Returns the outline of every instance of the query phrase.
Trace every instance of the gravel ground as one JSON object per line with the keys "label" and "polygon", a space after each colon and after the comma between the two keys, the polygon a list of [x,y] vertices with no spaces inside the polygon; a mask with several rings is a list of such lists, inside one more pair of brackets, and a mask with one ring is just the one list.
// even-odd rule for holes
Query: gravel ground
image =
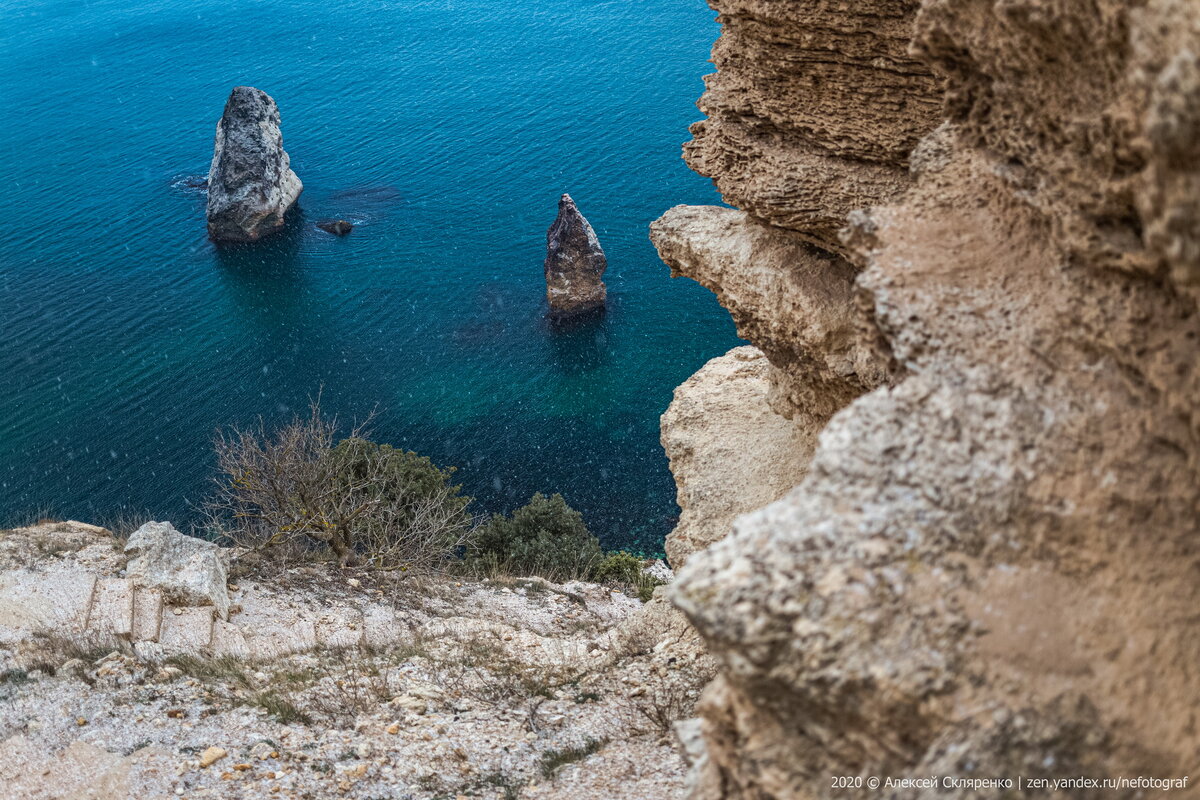
{"label": "gravel ground", "polygon": [[[694,646],[662,638],[637,600],[594,584],[552,585],[536,579],[496,582],[427,579],[386,590],[411,623],[411,637],[379,650],[322,650],[259,662],[184,656],[149,663],[126,648],[96,648],[64,636],[0,654],[0,796],[28,798],[572,798],[683,798],[687,768],[670,722],[688,713],[712,667]],[[326,568],[295,572],[274,591],[295,592],[309,602],[328,593],[343,602],[359,593],[376,601],[382,589],[369,578]]]}

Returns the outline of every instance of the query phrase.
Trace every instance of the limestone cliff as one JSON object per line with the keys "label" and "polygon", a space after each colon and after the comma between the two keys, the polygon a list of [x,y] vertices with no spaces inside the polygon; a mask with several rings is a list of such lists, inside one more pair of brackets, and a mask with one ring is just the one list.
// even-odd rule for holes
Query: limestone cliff
{"label": "limestone cliff", "polygon": [[662,422],[662,442],[678,486],[681,517],[665,547],[672,567],[679,570],[689,555],[723,537],[735,517],[779,498],[803,478],[815,443],[811,427],[775,414],[768,403],[770,366],[761,352],[751,347],[741,347],[711,361],[675,391],[675,397]]}
{"label": "limestone cliff", "polygon": [[827,249],[841,250],[838,233],[849,211],[895,198],[909,185],[906,156],[918,139],[938,124],[940,117],[939,80],[926,64],[908,55],[912,18],[918,4],[909,0],[863,0],[854,3],[800,2],[796,0],[709,0],[724,28],[711,56],[719,72],[706,78],[707,89],[699,104],[707,119],[692,126],[693,140],[685,146],[685,158],[695,171],[713,178],[727,201],[774,225],[792,229]]}
{"label": "limestone cliff", "polygon": [[[1200,320],[1195,307],[1200,277],[1200,105],[1200,6],[1180,1],[1061,3],[1046,0],[844,4],[758,0],[713,0],[725,26],[689,159],[743,212],[676,208],[657,224],[653,236],[671,267],[714,288],[747,338],[771,359],[774,406],[821,431],[803,479],[779,500],[737,518],[725,539],[687,558],[672,593],[723,667],[700,705],[706,762],[695,796],[742,798],[834,797],[830,776],[942,774],[970,778],[1145,775],[1181,777],[1200,760],[1194,698],[1200,696],[1200,635],[1194,612],[1200,597]],[[848,66],[843,108],[825,94],[832,69]],[[803,169],[808,164],[834,165],[850,177],[833,185]],[[1134,789],[1073,791],[1072,797],[1133,797]],[[797,245],[750,246],[792,237],[825,247],[827,254]],[[949,796],[940,788],[896,791],[893,798]],[[681,436],[668,414],[663,440]],[[687,552],[687,531],[668,540]]]}

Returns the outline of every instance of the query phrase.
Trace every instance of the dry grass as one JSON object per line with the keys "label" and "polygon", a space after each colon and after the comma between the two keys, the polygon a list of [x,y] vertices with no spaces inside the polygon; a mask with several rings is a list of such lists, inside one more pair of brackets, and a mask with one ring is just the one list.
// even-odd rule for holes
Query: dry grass
{"label": "dry grass", "polygon": [[229,656],[214,658],[204,658],[188,654],[169,657],[166,663],[180,669],[184,674],[205,682],[225,682],[245,688],[254,688],[254,682],[251,676],[252,663]]}
{"label": "dry grass", "polygon": [[272,661],[247,661],[231,657],[205,658],[189,655],[175,656],[166,661],[189,676],[213,686],[230,705],[248,705],[262,708],[283,723],[299,722],[351,729],[360,716],[374,712],[402,693],[407,682],[400,665],[428,656],[425,644],[419,638],[403,645],[378,649],[317,651]]}
{"label": "dry grass", "polygon": [[250,697],[250,704],[265,710],[280,723],[287,724],[299,723],[307,725],[312,723],[312,717],[301,709],[289,698],[273,690],[268,690],[256,693]]}
{"label": "dry grass", "polygon": [[[88,632],[74,634],[52,633],[36,633],[30,637],[22,657],[24,668],[30,671],[37,670],[53,675],[66,663],[76,659],[89,666],[113,652],[128,652],[129,644],[111,635]],[[81,673],[80,677],[87,681],[86,677]]]}
{"label": "dry grass", "polygon": [[10,523],[0,527],[0,532],[16,529],[63,522],[64,518],[54,509],[48,506],[43,506],[23,512],[18,512],[9,518]]}
{"label": "dry grass", "polygon": [[469,633],[461,638],[446,638],[437,652],[431,652],[421,664],[432,683],[490,706],[499,706],[514,701],[522,702],[553,697],[554,691],[577,682],[585,672],[564,663],[529,661],[516,656],[498,631],[482,630]]}
{"label": "dry grass", "polygon": [[579,746],[547,750],[542,754],[539,767],[543,778],[552,779],[560,769],[567,765],[581,761],[598,752],[607,744],[608,740],[601,737],[601,739],[589,739]]}
{"label": "dry grass", "polygon": [[673,734],[674,722],[694,716],[700,692],[711,676],[697,673],[673,676],[655,681],[639,696],[624,695],[619,701],[623,716],[627,719],[630,729],[666,736]]}
{"label": "dry grass", "polygon": [[113,547],[119,551],[123,551],[125,544],[133,533],[148,522],[156,521],[154,516],[148,511],[138,511],[124,510],[115,514],[102,517],[95,523],[111,532],[113,536]]}

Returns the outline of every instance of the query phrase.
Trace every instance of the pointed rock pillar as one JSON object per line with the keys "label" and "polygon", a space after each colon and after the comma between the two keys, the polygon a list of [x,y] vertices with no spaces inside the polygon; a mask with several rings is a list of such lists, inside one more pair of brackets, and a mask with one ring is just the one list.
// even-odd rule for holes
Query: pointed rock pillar
{"label": "pointed rock pillar", "polygon": [[216,242],[252,242],[283,227],[285,213],[295,202],[304,187],[290,167],[290,158],[283,148],[279,112],[275,102],[264,92],[253,87],[239,86],[232,90],[216,129],[213,158],[210,169],[206,212],[209,238]]}
{"label": "pointed rock pillar", "polygon": [[562,317],[605,308],[606,288],[602,278],[607,265],[606,258],[594,231],[568,194],[562,194],[558,206],[558,216],[547,232],[547,255],[545,261],[545,274],[548,300],[551,316]]}

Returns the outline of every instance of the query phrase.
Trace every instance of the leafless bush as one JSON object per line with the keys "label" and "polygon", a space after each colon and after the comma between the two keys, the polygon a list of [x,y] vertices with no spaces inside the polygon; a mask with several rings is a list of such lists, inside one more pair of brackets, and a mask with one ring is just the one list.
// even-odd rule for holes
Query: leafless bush
{"label": "leafless bush", "polygon": [[441,649],[426,655],[423,667],[432,682],[455,694],[460,694],[491,706],[500,706],[512,701],[534,701],[551,697],[554,691],[579,679],[583,673],[562,663],[541,663],[521,658],[510,651],[498,631],[474,631],[463,638],[443,641]]}
{"label": "leafless bush", "polygon": [[437,566],[469,543],[477,528],[476,521],[464,514],[451,487],[444,487],[429,495],[419,496],[404,504],[381,503],[376,506],[375,514],[364,527],[357,543],[370,564],[382,570],[405,569],[427,570]]}
{"label": "leafless bush", "polygon": [[428,570],[439,566],[467,545],[476,527],[457,486],[448,484],[452,470],[442,470],[418,455],[365,440],[365,423],[354,427],[348,438],[338,441],[338,422],[322,416],[318,402],[312,403],[309,415],[270,432],[261,420],[254,429],[219,431],[215,442],[219,471],[215,492],[203,507],[212,528],[260,555],[269,553],[284,560],[334,558],[341,564],[363,563],[384,570]]}
{"label": "leafless bush", "polygon": [[337,727],[351,728],[360,716],[375,712],[399,693],[403,682],[403,673],[397,668],[389,667],[361,670],[362,665],[352,665],[340,662],[326,665],[327,673],[301,698],[295,698],[295,702],[312,718]]}
{"label": "leafless bush", "polygon": [[644,730],[665,736],[672,734],[674,722],[694,716],[696,703],[705,682],[698,680],[699,675],[685,675],[662,679],[653,679],[637,695],[631,694],[623,696],[619,702],[631,728]]}

